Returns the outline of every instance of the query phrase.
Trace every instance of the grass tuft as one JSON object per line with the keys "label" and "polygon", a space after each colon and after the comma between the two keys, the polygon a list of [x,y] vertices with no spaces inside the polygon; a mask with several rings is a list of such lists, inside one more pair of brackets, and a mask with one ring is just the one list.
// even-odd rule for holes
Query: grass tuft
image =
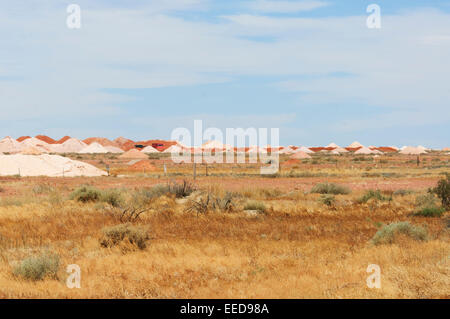
{"label": "grass tuft", "polygon": [[138,247],[141,250],[146,248],[146,243],[149,239],[148,231],[144,228],[139,226],[134,226],[128,223],[126,224],[121,224],[109,227],[102,228],[103,236],[100,240],[101,247],[112,247],[117,245],[123,242],[127,242]]}
{"label": "grass tuft", "polygon": [[312,188],[310,192],[312,193],[325,194],[332,194],[336,195],[341,194],[348,194],[352,191],[350,189],[344,186],[332,183],[321,183],[317,184]]}
{"label": "grass tuft", "polygon": [[13,273],[16,276],[21,277],[25,279],[34,281],[41,280],[48,276],[56,278],[58,269],[59,269],[60,259],[58,255],[49,253],[45,253],[38,256],[35,256],[24,259],[19,265],[14,268]]}
{"label": "grass tuft", "polygon": [[427,231],[423,227],[411,225],[409,222],[396,222],[385,226],[379,230],[377,232],[374,236],[371,241],[374,245],[387,244],[391,244],[395,242],[398,235],[401,234],[405,235],[415,240],[422,241],[427,240]]}

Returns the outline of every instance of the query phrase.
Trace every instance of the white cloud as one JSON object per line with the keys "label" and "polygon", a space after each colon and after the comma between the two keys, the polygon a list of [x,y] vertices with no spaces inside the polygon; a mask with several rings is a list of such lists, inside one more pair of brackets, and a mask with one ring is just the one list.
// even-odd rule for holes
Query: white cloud
{"label": "white cloud", "polygon": [[[117,105],[130,98],[116,94],[100,93],[105,88],[146,88],[193,85],[229,81],[240,75],[255,76],[288,77],[293,78],[278,84],[281,89],[301,93],[301,105],[354,101],[392,109],[395,115],[389,125],[406,125],[401,116],[414,116],[416,123],[427,113],[426,123],[447,121],[449,95],[447,78],[450,73],[448,35],[450,28],[450,15],[436,11],[418,11],[392,15],[383,15],[382,30],[367,29],[364,9],[361,16],[325,18],[297,18],[256,16],[248,14],[226,16],[221,22],[189,21],[179,16],[171,16],[163,12],[191,6],[204,7],[205,1],[179,1],[177,6],[165,2],[168,7],[111,10],[104,5],[89,6],[87,2],[82,3],[82,29],[70,30],[65,27],[65,5],[54,6],[51,1],[41,7],[37,1],[31,10],[24,4],[16,7],[0,3],[0,77],[0,110],[4,119],[45,117],[49,114],[67,116],[74,114],[101,114],[107,111],[119,115],[123,110]],[[338,72],[344,72],[355,75],[346,77],[331,77],[327,75]],[[272,41],[253,41],[247,37],[272,37]]]}
{"label": "white cloud", "polygon": [[309,11],[323,7],[327,6],[328,4],[327,2],[319,1],[285,1],[257,0],[249,4],[249,8],[256,11],[266,13],[294,13],[304,11]]}

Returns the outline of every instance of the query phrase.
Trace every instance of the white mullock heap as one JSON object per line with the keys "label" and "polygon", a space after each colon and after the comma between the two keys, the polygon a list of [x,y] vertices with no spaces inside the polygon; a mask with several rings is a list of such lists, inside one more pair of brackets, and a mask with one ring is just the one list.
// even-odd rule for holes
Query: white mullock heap
{"label": "white mullock heap", "polygon": [[72,177],[81,176],[102,176],[107,175],[107,173],[90,164],[78,161],[72,160],[68,158],[57,155],[50,155],[46,154],[35,156],[37,155],[30,155],[16,154],[14,155],[0,155],[0,176],[9,176],[13,175],[28,176]]}

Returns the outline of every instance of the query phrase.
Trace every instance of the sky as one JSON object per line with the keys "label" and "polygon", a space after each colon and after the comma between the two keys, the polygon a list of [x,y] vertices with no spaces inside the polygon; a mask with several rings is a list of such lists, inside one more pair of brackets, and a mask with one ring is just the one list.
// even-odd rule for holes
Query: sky
{"label": "sky", "polygon": [[[192,129],[194,120],[203,120],[203,128],[280,128],[280,145],[322,146],[332,142],[345,146],[356,140],[365,145],[422,145],[435,148],[450,147],[450,1],[387,0],[316,0],[289,1],[263,0],[130,0],[126,1],[110,0],[20,0],[10,1],[0,0],[0,137],[44,134],[56,138],[68,135],[80,138],[99,136],[112,138],[123,136],[136,140],[169,139],[173,130],[178,127]],[[66,24],[68,4],[77,3],[81,9],[81,29],[69,29]],[[381,29],[367,28],[367,6],[374,3],[381,8]]]}

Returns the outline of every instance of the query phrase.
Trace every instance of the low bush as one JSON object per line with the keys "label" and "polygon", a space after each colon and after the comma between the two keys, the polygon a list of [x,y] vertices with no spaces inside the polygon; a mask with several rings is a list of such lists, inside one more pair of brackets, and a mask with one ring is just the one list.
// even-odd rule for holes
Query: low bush
{"label": "low bush", "polygon": [[107,190],[101,191],[100,201],[107,203],[114,207],[119,207],[123,205],[124,201],[124,197],[121,191],[119,190],[113,189],[109,189],[111,190]]}
{"label": "low bush", "polygon": [[88,186],[83,186],[74,190],[71,194],[70,199],[85,203],[90,202],[103,202],[108,203],[113,206],[118,207],[122,205],[124,201],[124,197],[122,191],[115,189],[100,190],[96,188]]}
{"label": "low bush", "polygon": [[320,202],[328,206],[331,206],[335,204],[336,200],[334,195],[324,194],[322,194],[318,200]]}
{"label": "low bush", "polygon": [[350,189],[344,186],[332,183],[321,183],[317,184],[312,188],[310,192],[312,193],[327,194],[332,194],[336,195],[341,194],[348,194],[352,191]]}
{"label": "low bush", "polygon": [[444,212],[446,211],[445,208],[441,207],[425,207],[415,211],[413,214],[413,216],[433,217],[441,217]]}
{"label": "low bush", "polygon": [[102,228],[103,236],[100,240],[101,247],[112,247],[117,245],[123,242],[127,242],[134,245],[140,249],[146,249],[146,242],[150,239],[148,233],[148,232],[145,228],[132,225],[128,223],[126,224],[121,224],[109,227]]}
{"label": "low bush", "polygon": [[415,240],[423,241],[427,239],[427,231],[423,227],[411,225],[409,222],[395,222],[385,226],[379,230],[377,232],[374,236],[371,241],[374,245],[387,244],[391,244],[395,242],[398,235],[402,234],[407,236]]}
{"label": "low bush", "polygon": [[360,198],[358,200],[359,203],[365,203],[371,199],[373,199],[381,201],[388,201],[392,200],[392,196],[384,196],[381,192],[380,190],[369,190]]}
{"label": "low bush", "polygon": [[182,180],[184,181],[180,183],[174,182],[168,184],[168,189],[169,193],[173,194],[177,197],[175,198],[180,198],[188,196],[196,190],[195,186],[191,183],[185,180]]}
{"label": "low bush", "polygon": [[73,191],[70,196],[70,199],[85,203],[88,202],[96,202],[100,200],[102,193],[101,191],[95,188],[88,186],[81,186]]}
{"label": "low bush", "polygon": [[35,256],[24,259],[19,265],[14,268],[13,273],[16,276],[21,277],[28,280],[41,280],[48,276],[53,278],[57,278],[57,272],[59,268],[60,260],[58,255],[49,253],[45,253],[38,256]]}
{"label": "low bush", "polygon": [[244,209],[245,210],[256,210],[262,213],[264,213],[266,210],[266,208],[263,202],[255,201],[249,201],[245,204]]}

